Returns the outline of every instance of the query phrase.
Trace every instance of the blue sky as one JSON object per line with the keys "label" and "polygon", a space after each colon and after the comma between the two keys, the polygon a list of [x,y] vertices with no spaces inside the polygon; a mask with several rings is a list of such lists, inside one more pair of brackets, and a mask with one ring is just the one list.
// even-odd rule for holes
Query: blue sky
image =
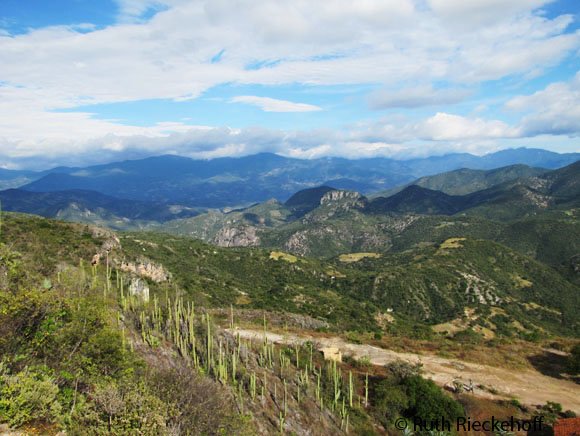
{"label": "blue sky", "polygon": [[540,147],[562,152],[580,151],[580,4],[575,0],[358,0],[327,0],[320,2],[301,0],[64,0],[0,0],[0,167],[43,167],[58,164],[87,164],[130,157],[172,153],[202,158],[242,155],[268,151],[296,157],[343,156],[354,158],[376,156],[402,158],[458,152],[482,154],[510,147]]}

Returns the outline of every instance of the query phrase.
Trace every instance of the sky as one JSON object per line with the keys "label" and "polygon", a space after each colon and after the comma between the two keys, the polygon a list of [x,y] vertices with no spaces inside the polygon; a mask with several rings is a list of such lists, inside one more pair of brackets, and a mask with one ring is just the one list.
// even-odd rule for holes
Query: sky
{"label": "sky", "polygon": [[199,159],[269,152],[300,158],[335,156],[354,158],[381,156],[401,159],[458,152],[484,154],[506,148],[535,147],[561,152],[580,152],[580,0],[569,0],[135,0],[0,0],[0,168],[41,168],[59,165],[83,165],[171,153]]}

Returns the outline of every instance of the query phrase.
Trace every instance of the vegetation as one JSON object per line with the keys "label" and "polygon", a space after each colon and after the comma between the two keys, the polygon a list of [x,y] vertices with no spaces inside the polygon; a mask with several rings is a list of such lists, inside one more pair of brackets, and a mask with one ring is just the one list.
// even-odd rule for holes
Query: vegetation
{"label": "vegetation", "polygon": [[[579,371],[580,346],[574,342],[580,333],[576,236],[575,167],[541,176],[551,184],[552,208],[534,216],[523,202],[515,205],[517,221],[499,222],[475,216],[424,216],[381,213],[357,193],[332,192],[329,188],[311,190],[296,197],[288,206],[273,201],[231,214],[220,214],[211,232],[217,238],[228,215],[241,226],[260,228],[260,244],[268,248],[219,248],[190,238],[151,232],[114,233],[105,229],[16,214],[0,214],[0,422],[19,429],[40,425],[50,434],[63,429],[72,434],[243,434],[303,431],[317,425],[328,434],[390,432],[396,419],[454,419],[467,413],[456,394],[452,396],[421,376],[420,368],[397,362],[381,369],[366,361],[326,362],[313,345],[278,346],[265,339],[270,319],[278,319],[278,328],[289,320],[304,328],[343,335],[351,342],[443,344],[466,350],[513,345],[517,341],[539,342],[545,339],[561,341],[570,352],[567,371],[572,377]],[[498,218],[507,210],[498,193],[523,198],[517,182],[487,192],[492,199],[476,214]],[[235,334],[236,322],[245,311],[259,317],[264,329],[264,340],[245,341]],[[552,402],[539,411],[553,419],[565,413]]]}

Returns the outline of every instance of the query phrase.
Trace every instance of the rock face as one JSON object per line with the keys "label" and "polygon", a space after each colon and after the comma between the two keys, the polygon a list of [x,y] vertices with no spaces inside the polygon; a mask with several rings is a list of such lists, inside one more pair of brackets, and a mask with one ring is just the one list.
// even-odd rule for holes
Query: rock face
{"label": "rock face", "polygon": [[163,266],[159,265],[147,260],[143,260],[137,263],[129,262],[121,262],[119,269],[125,272],[127,272],[142,278],[148,278],[157,283],[160,283],[169,280],[169,273],[165,270]]}
{"label": "rock face", "polygon": [[149,301],[150,288],[145,280],[140,278],[133,278],[130,283],[129,290],[130,295],[139,297],[145,302]]}
{"label": "rock face", "polygon": [[220,247],[243,247],[258,246],[260,243],[260,239],[257,233],[256,227],[250,226],[241,226],[239,227],[225,227],[219,230],[215,237],[213,242]]}
{"label": "rock face", "polygon": [[347,210],[354,208],[364,208],[368,202],[366,198],[359,193],[355,192],[340,190],[332,190],[323,195],[320,201],[321,206],[333,204],[334,205],[338,205],[342,208]]}
{"label": "rock face", "polygon": [[324,347],[326,348],[321,348],[320,350],[323,354],[325,360],[335,361],[338,362],[342,362],[342,354],[340,350],[336,347]]}
{"label": "rock face", "polygon": [[116,234],[109,230],[98,227],[90,227],[92,236],[96,238],[105,238],[98,252],[92,257],[91,261],[91,265],[98,265],[101,261],[101,259],[105,257],[114,249],[121,247],[120,241]]}

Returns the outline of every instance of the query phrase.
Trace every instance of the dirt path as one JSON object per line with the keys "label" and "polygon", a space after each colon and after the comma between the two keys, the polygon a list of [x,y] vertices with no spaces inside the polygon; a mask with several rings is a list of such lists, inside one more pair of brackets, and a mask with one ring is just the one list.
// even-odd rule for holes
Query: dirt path
{"label": "dirt path", "polygon": [[[467,384],[471,378],[474,385],[482,385],[489,389],[495,390],[499,394],[492,394],[487,390],[475,389],[474,395],[489,398],[517,398],[522,404],[533,405],[544,404],[548,401],[552,401],[562,404],[565,410],[569,409],[580,413],[580,386],[571,381],[552,378],[532,369],[524,370],[511,370],[444,358],[428,354],[422,355],[411,353],[396,352],[369,345],[363,345],[347,343],[342,338],[316,338],[308,336],[286,335],[277,334],[268,332],[267,336],[269,341],[279,344],[292,344],[310,341],[317,344],[318,348],[335,347],[341,351],[343,355],[350,355],[357,359],[367,356],[373,365],[384,365],[389,362],[400,359],[413,363],[420,361],[423,365],[426,377],[431,379],[441,386],[451,383],[455,378],[460,378]],[[235,333],[246,339],[264,340],[264,331],[244,330],[236,329]]]}

